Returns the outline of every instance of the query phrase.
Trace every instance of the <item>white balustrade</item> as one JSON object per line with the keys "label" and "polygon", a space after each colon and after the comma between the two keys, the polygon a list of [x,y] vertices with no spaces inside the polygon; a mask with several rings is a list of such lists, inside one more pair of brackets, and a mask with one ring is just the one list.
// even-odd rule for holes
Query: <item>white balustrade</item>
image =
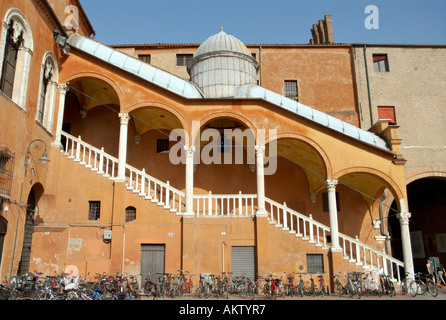
{"label": "white balustrade", "polygon": [[[281,204],[270,199],[266,198],[265,201],[268,214],[269,223],[286,230],[290,233],[325,249],[329,249],[327,238],[330,234],[330,228],[314,220],[311,214],[307,216],[300,213],[287,207],[285,203]],[[401,270],[404,269],[404,263],[396,259],[385,253],[371,247],[359,241],[357,237],[355,239],[341,233],[339,235],[344,257],[357,264],[369,269],[383,270],[383,272],[391,277],[391,279],[397,279],[399,283],[401,280]]]}
{"label": "white balustrade", "polygon": [[193,195],[194,203],[194,210],[198,216],[254,216],[256,211],[255,210],[257,195],[255,194],[241,194],[243,193],[228,195],[215,195],[209,192],[209,194],[197,195]]}

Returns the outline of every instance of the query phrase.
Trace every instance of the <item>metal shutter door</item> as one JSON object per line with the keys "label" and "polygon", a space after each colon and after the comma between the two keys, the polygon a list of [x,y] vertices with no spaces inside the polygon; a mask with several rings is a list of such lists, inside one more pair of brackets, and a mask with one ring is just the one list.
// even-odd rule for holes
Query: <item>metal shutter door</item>
{"label": "metal shutter door", "polygon": [[146,277],[150,275],[150,279],[154,282],[157,283],[156,279],[160,274],[164,273],[165,269],[165,245],[149,245],[141,244],[141,273],[143,281],[144,281]]}
{"label": "metal shutter door", "polygon": [[248,247],[232,247],[232,274],[235,276],[239,276],[244,275],[251,279],[251,280],[255,280],[255,246],[250,246]]}

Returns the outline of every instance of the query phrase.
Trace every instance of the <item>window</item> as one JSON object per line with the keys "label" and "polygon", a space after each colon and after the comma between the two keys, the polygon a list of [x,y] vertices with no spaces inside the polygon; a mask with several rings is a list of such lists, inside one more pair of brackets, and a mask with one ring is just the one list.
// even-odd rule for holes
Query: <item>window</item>
{"label": "window", "polygon": [[324,273],[323,255],[321,254],[308,254],[306,255],[307,259],[307,273]]}
{"label": "window", "polygon": [[8,148],[0,148],[0,197],[9,198],[11,194],[12,181],[13,175],[15,155],[10,152]]}
{"label": "window", "polygon": [[138,55],[139,60],[141,60],[142,61],[150,64],[151,62],[151,55],[149,54],[145,54],[143,55]]}
{"label": "window", "polygon": [[374,71],[377,72],[387,72],[389,71],[388,58],[386,54],[373,54],[373,59]]}
{"label": "window", "polygon": [[177,60],[176,66],[187,66],[187,64],[193,57],[193,55],[191,54],[177,54],[176,58]]}
{"label": "window", "polygon": [[136,208],[131,206],[130,206],[126,208],[125,215],[126,222],[130,222],[135,220],[136,218]]}
{"label": "window", "polygon": [[396,125],[396,123],[395,108],[392,106],[378,106],[378,116],[380,120],[389,119],[390,119],[389,125]]}
{"label": "window", "polygon": [[0,90],[2,94],[12,100],[16,105],[25,110],[28,80],[31,58],[33,51],[33,39],[30,27],[24,15],[17,9],[13,8],[8,11],[5,20],[2,21],[2,28],[0,44]]}
{"label": "window", "polygon": [[158,139],[157,142],[157,153],[169,153],[169,139]]}
{"label": "window", "polygon": [[14,81],[15,77],[17,60],[19,48],[23,40],[22,33],[18,34],[19,30],[14,30],[13,25],[13,21],[11,20],[9,27],[7,31],[3,60],[2,72],[1,76],[0,89],[6,96],[12,99]]}
{"label": "window", "polygon": [[298,92],[297,81],[293,80],[285,80],[285,96],[288,98],[298,101]]}
{"label": "window", "polygon": [[101,204],[100,201],[89,201],[89,214],[88,219],[91,220],[99,220],[100,218],[100,208]]}
{"label": "window", "polygon": [[57,80],[58,73],[55,62],[56,60],[53,54],[49,52],[45,56],[41,71],[41,76],[40,91],[38,100],[37,109],[36,120],[45,127],[49,131],[53,130],[52,129],[53,120],[54,116],[55,102],[57,87]]}
{"label": "window", "polygon": [[[328,192],[324,192],[322,193],[323,207],[323,212],[329,212],[329,205],[328,196]],[[338,213],[340,211],[339,200],[339,195],[337,191],[336,193],[336,201],[337,209]]]}

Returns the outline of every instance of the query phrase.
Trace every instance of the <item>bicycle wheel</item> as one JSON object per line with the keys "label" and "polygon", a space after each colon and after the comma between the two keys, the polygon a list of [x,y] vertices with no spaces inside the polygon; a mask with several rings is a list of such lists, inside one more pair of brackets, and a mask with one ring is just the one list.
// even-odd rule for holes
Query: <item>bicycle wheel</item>
{"label": "bicycle wheel", "polygon": [[431,281],[428,281],[426,287],[427,285],[427,291],[434,297],[436,297],[438,294],[438,288],[436,284]]}
{"label": "bicycle wheel", "polygon": [[343,297],[342,296],[344,292],[344,288],[340,287],[342,286],[338,284],[336,286],[336,290],[339,295],[339,297]]}
{"label": "bicycle wheel", "polygon": [[405,281],[403,281],[401,285],[401,295],[405,295],[408,291],[407,286],[407,282]]}
{"label": "bicycle wheel", "polygon": [[411,281],[409,285],[408,290],[411,296],[414,297],[417,295],[418,291],[418,285],[416,281]]}
{"label": "bicycle wheel", "polygon": [[347,295],[348,295],[352,298],[354,294],[354,288],[352,283],[350,282],[348,283],[347,283],[346,287],[346,291]]}
{"label": "bicycle wheel", "polygon": [[356,283],[354,286],[354,292],[357,298],[360,299],[362,294],[362,289],[360,285],[361,284]]}

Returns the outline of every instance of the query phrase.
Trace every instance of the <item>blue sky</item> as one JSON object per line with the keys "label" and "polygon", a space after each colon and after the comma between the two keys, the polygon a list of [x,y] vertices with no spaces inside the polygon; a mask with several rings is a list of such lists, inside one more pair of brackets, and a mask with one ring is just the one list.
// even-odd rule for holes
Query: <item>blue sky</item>
{"label": "blue sky", "polygon": [[[229,0],[80,0],[96,32],[95,39],[106,44],[182,43],[201,43],[224,28],[225,32],[238,38],[246,44],[260,44],[309,43],[312,24],[323,18],[325,14],[332,14],[335,43],[387,43],[410,44],[446,44],[446,0]],[[367,5],[375,5],[378,9],[379,29],[367,29],[363,23],[370,14],[364,12]]]}

